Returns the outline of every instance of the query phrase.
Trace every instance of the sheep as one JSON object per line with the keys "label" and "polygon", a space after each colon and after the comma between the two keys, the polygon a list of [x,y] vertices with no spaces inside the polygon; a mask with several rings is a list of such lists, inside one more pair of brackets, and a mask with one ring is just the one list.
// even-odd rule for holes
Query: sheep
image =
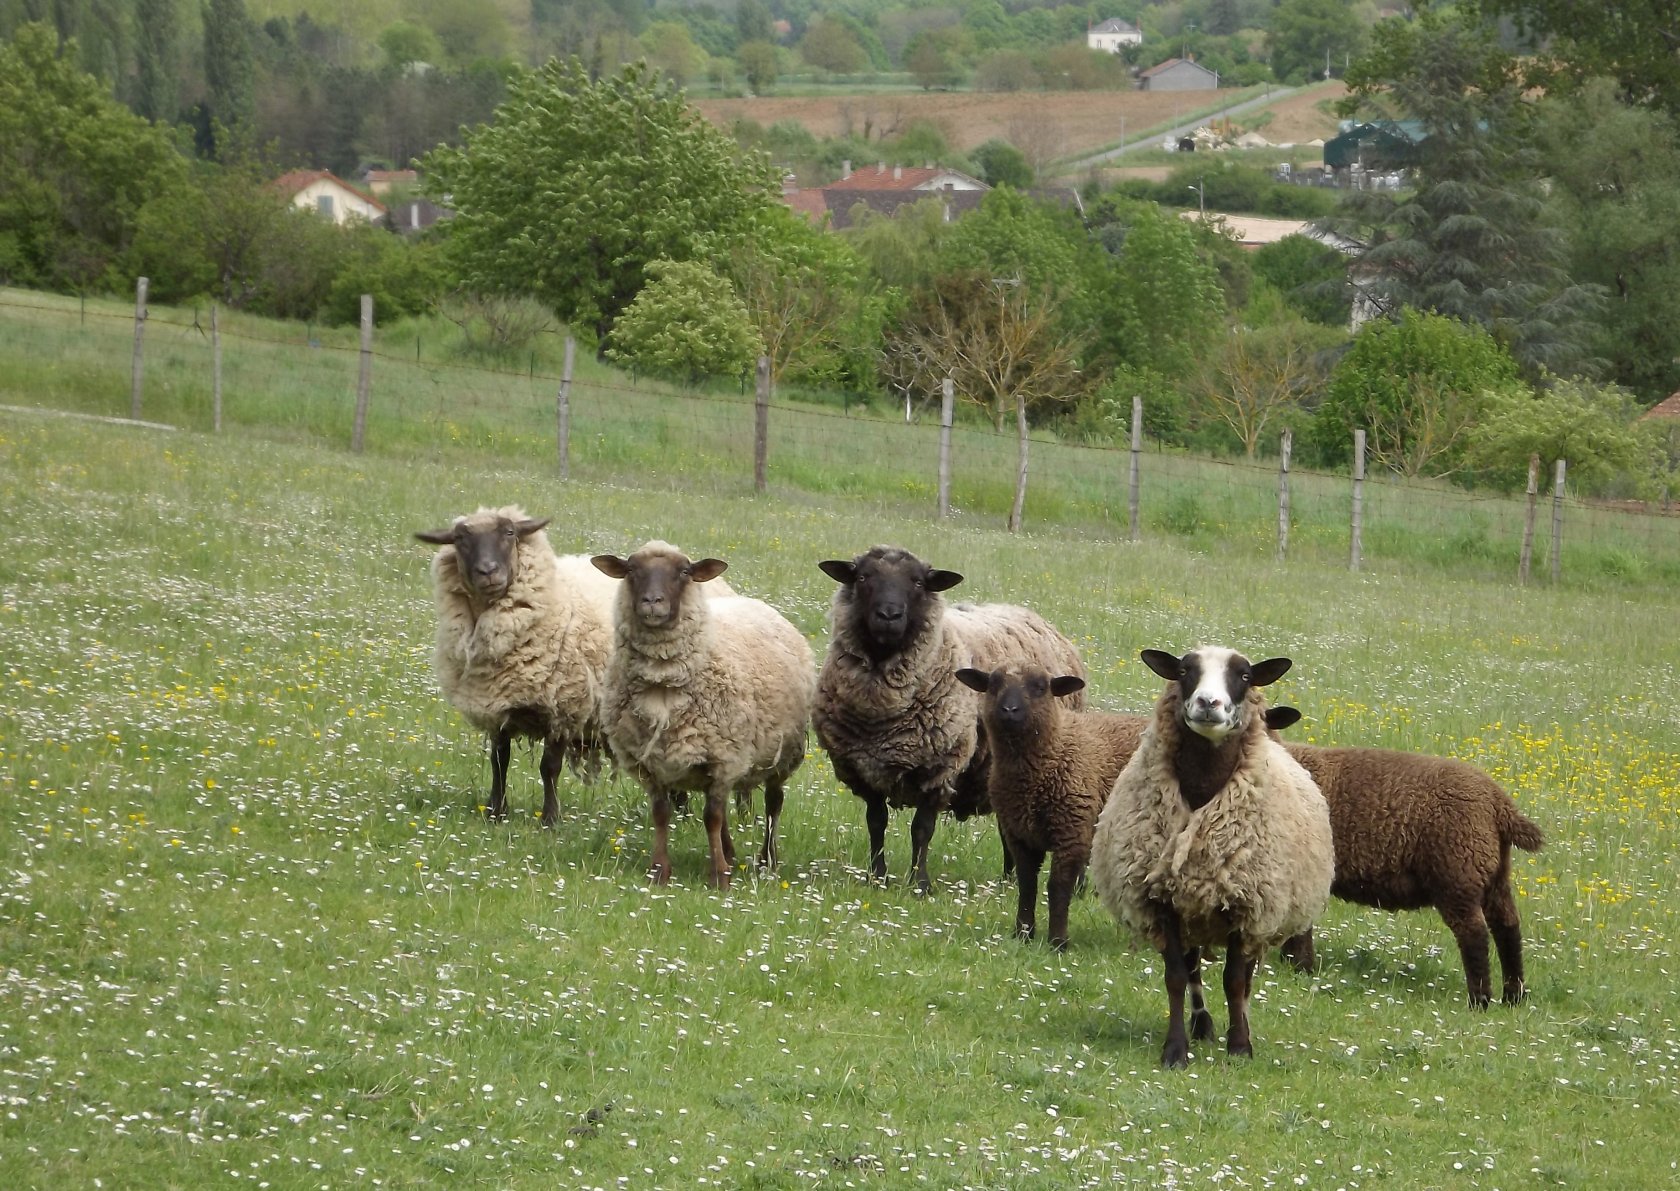
{"label": "sheep", "polygon": [[[1374,748],[1338,748],[1289,743],[1286,750],[1312,775],[1329,805],[1336,857],[1333,897],[1390,911],[1435,907],[1458,942],[1470,1006],[1487,1008],[1492,990],[1488,953],[1490,930],[1503,975],[1502,1001],[1514,1005],[1526,996],[1520,923],[1510,879],[1511,847],[1537,852],[1545,842],[1541,829],[1524,815],[1509,794],[1480,768],[1456,759]],[[1302,970],[1311,971],[1316,961],[1311,928],[1284,942],[1283,954]],[[1278,730],[1300,719],[1297,709],[1278,707],[1267,711],[1267,726]]]}
{"label": "sheep", "polygon": [[1164,1067],[1183,1067],[1190,1057],[1184,1017],[1184,992],[1192,990],[1191,1037],[1208,1041],[1215,1033],[1201,996],[1199,964],[1201,948],[1225,946],[1224,986],[1229,1014],[1228,1054],[1253,1056],[1247,1007],[1255,965],[1263,950],[1309,928],[1328,902],[1335,860],[1328,807],[1308,773],[1267,732],[1261,688],[1279,679],[1292,664],[1287,657],[1254,662],[1227,648],[1200,647],[1180,658],[1161,650],[1142,651],[1144,664],[1169,682],[1138,748],[1117,780],[1093,833],[1092,879],[1110,912],[1162,952],[1170,1013],[1161,1060]]}
{"label": "sheep", "polygon": [[[947,606],[941,594],[963,581],[959,572],[935,569],[902,547],[876,546],[850,560],[821,561],[819,568],[840,585],[831,604],[831,638],[819,678],[812,723],[839,780],[866,804],[872,878],[884,882],[887,876],[884,843],[889,807],[912,807],[912,872],[918,892],[929,893],[928,852],[938,814],[946,810],[959,820],[987,812],[987,752],[979,730],[977,697],[954,677],[962,667],[991,668],[1011,662],[1034,663],[1057,675],[1085,676],[1076,648],[1047,622],[1026,608],[1003,604]],[[1083,692],[1070,696],[1071,706],[1083,708]],[[1013,860],[1005,846],[1005,872]]]}
{"label": "sheep", "polygon": [[727,794],[750,798],[751,787],[764,785],[766,826],[759,866],[772,870],[778,862],[776,835],[787,779],[803,762],[815,679],[814,655],[803,635],[777,611],[759,600],[738,596],[706,598],[699,585],[715,581],[728,564],[714,557],[693,561],[671,544],[655,539],[628,556],[597,555],[593,566],[620,583],[614,610],[614,643],[603,681],[601,720],[614,756],[648,791],[655,837],[650,876],[658,885],[670,882],[668,842],[673,793],[697,790],[706,794],[704,818],[710,844],[710,884],[727,890],[735,857],[727,821]]}
{"label": "sheep", "polygon": [[1054,853],[1048,885],[1049,935],[1051,946],[1062,951],[1068,946],[1068,908],[1075,886],[1087,866],[1096,819],[1119,773],[1133,754],[1148,723],[1148,717],[1065,709],[1061,699],[1085,688],[1084,679],[1070,675],[1052,676],[1037,666],[1012,666],[986,672],[969,667],[956,671],[957,680],[981,695],[981,716],[990,755],[988,795],[1006,844],[1015,860],[1018,888],[1016,935],[1029,940],[1034,937],[1038,874],[1046,852]]}
{"label": "sheep", "polygon": [[552,827],[558,819],[557,776],[564,762],[592,775],[605,751],[598,712],[598,684],[610,650],[612,601],[617,589],[582,556],[555,557],[543,530],[550,519],[531,519],[515,505],[458,516],[449,528],[416,532],[417,540],[439,546],[430,564],[438,616],[434,654],[435,674],[444,697],[490,741],[492,771],[487,813],[493,820],[507,818],[506,783],[513,737],[527,737],[542,741],[540,768],[544,794],[541,824]]}

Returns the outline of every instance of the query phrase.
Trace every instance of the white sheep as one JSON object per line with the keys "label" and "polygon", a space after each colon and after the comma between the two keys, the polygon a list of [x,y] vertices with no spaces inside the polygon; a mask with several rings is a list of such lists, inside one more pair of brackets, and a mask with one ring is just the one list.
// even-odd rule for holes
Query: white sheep
{"label": "white sheep", "polygon": [[[848,561],[824,561],[818,567],[840,585],[832,600],[830,644],[819,677],[812,723],[840,781],[865,802],[872,877],[886,880],[884,843],[889,807],[912,807],[912,872],[918,891],[929,891],[928,852],[939,813],[946,810],[959,819],[988,812],[987,758],[976,695],[956,680],[956,670],[1030,663],[1057,675],[1086,677],[1076,648],[1039,615],[1021,606],[999,604],[947,606],[941,594],[963,581],[959,573],[933,568],[905,549],[879,545]],[[1081,692],[1069,696],[1068,706],[1082,709],[1086,696]],[[1013,862],[1005,844],[1005,871]]]}
{"label": "white sheep", "polygon": [[1091,867],[1093,882],[1113,915],[1152,943],[1163,956],[1170,1015],[1161,1064],[1182,1067],[1190,1057],[1184,1017],[1184,992],[1193,989],[1191,1037],[1211,1040],[1214,1025],[1201,1000],[1200,948],[1225,946],[1224,986],[1230,1019],[1228,1053],[1253,1055],[1246,1011],[1254,967],[1263,950],[1308,929],[1328,904],[1335,856],[1328,807],[1309,774],[1268,734],[1261,688],[1279,679],[1292,663],[1284,657],[1254,663],[1230,649],[1203,646],[1180,658],[1160,650],[1143,650],[1142,660],[1168,683],[1140,745],[1117,780],[1094,832]]}
{"label": "white sheep", "polygon": [[766,826],[760,865],[772,869],[778,861],[776,835],[786,780],[803,761],[816,672],[812,652],[802,633],[769,605],[747,597],[706,598],[701,589],[726,568],[718,558],[693,561],[668,542],[651,541],[626,558],[602,554],[591,561],[601,572],[618,580],[614,644],[603,682],[601,722],[615,757],[647,789],[655,832],[651,874],[656,884],[670,881],[668,840],[673,794],[693,790],[706,794],[704,819],[710,842],[710,882],[727,889],[735,854],[727,823],[728,795],[749,796],[752,786],[764,785]]}
{"label": "white sheep", "polygon": [[592,775],[605,749],[598,712],[598,686],[611,646],[612,604],[617,588],[582,556],[555,557],[543,530],[549,519],[530,519],[515,505],[458,516],[449,528],[415,533],[418,540],[439,546],[430,565],[438,616],[434,654],[435,671],[444,698],[491,741],[492,775],[487,812],[494,819],[506,818],[506,778],[514,735],[542,741],[543,825],[552,826],[558,818],[557,777],[564,761]]}

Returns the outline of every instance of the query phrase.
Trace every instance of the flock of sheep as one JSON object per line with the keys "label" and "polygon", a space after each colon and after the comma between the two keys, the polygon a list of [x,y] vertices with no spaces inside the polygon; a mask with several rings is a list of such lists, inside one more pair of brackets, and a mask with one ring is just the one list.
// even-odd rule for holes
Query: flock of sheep
{"label": "flock of sheep", "polygon": [[558,820],[557,775],[565,763],[590,776],[608,755],[647,790],[654,829],[651,878],[669,881],[669,823],[691,793],[703,794],[712,885],[727,889],[736,861],[728,805],[750,811],[752,790],[764,788],[765,836],[757,862],[772,869],[785,784],[803,760],[812,727],[839,780],[865,802],[872,877],[886,879],[885,835],[890,808],[911,808],[912,874],[919,890],[929,891],[928,850],[938,815],[996,814],[1007,872],[1018,878],[1017,935],[1034,937],[1040,871],[1048,853],[1049,941],[1067,946],[1069,900],[1086,869],[1109,911],[1162,953],[1170,1013],[1162,1065],[1187,1064],[1190,1043],[1215,1037],[1199,974],[1203,949],[1223,948],[1229,1053],[1252,1054],[1246,1008],[1255,963],[1273,945],[1300,968],[1313,967],[1312,926],[1331,896],[1392,910],[1435,907],[1458,940],[1471,1004],[1490,1003],[1489,934],[1499,954],[1506,1003],[1525,995],[1519,921],[1510,881],[1510,848],[1539,849],[1543,835],[1489,776],[1464,762],[1397,751],[1284,744],[1277,733],[1301,718],[1293,707],[1268,707],[1261,690],[1289,670],[1287,657],[1254,662],[1227,648],[1142,652],[1142,661],[1167,682],[1151,716],[1085,710],[1086,671],[1073,644],[1034,611],[1011,604],[950,604],[942,596],[963,578],[888,545],[818,566],[834,582],[830,641],[820,669],[803,634],[768,604],[732,591],[720,559],[693,560],[669,543],[653,540],[628,556],[555,556],[539,521],[507,507],[481,510],[416,537],[438,547],[431,567],[438,617],[435,662],[441,692],[491,743],[490,816],[506,817],[506,773],[515,736],[542,742],[543,824]]}

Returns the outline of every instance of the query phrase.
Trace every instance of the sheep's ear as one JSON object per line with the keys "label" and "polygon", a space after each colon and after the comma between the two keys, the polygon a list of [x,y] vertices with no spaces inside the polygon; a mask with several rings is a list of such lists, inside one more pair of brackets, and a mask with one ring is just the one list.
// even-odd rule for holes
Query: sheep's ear
{"label": "sheep's ear", "polygon": [[974,668],[966,667],[958,669],[955,673],[957,680],[965,686],[979,693],[984,694],[988,692],[990,687],[990,675],[984,671]]}
{"label": "sheep's ear", "polygon": [[1140,659],[1157,675],[1169,681],[1176,681],[1183,677],[1183,666],[1180,658],[1166,651],[1155,649],[1145,649],[1140,652]]}
{"label": "sheep's ear", "polygon": [[610,554],[604,554],[591,557],[591,563],[599,570],[610,577],[617,579],[623,579],[628,575],[629,571],[627,560]]}
{"label": "sheep's ear", "polygon": [[437,545],[448,545],[453,543],[454,539],[453,529],[447,529],[419,531],[414,534],[415,538],[420,542]]}
{"label": "sheep's ear", "polygon": [[964,577],[959,573],[952,571],[935,569],[931,571],[924,582],[927,590],[935,592],[942,592],[950,589],[961,583]]}
{"label": "sheep's ear", "polygon": [[1053,677],[1049,683],[1050,694],[1059,697],[1073,694],[1085,688],[1087,684],[1083,678],[1071,675]]}
{"label": "sheep's ear", "polygon": [[1275,731],[1290,728],[1303,718],[1301,712],[1294,707],[1281,705],[1267,708],[1265,715],[1265,724],[1268,729]]}
{"label": "sheep's ear", "polygon": [[826,575],[838,583],[845,585],[850,585],[856,582],[857,576],[856,568],[851,562],[842,560],[829,560],[818,563],[819,569]]}
{"label": "sheep's ear", "polygon": [[542,518],[540,519],[524,519],[514,523],[514,528],[519,537],[523,538],[544,528],[550,523],[551,518]]}
{"label": "sheep's ear", "polygon": [[728,565],[725,561],[714,558],[707,558],[691,563],[688,569],[688,577],[690,581],[698,583],[708,581],[715,578],[726,570]]}
{"label": "sheep's ear", "polygon": [[1251,664],[1249,682],[1251,686],[1260,687],[1269,685],[1282,677],[1292,667],[1292,660],[1287,657],[1276,657]]}

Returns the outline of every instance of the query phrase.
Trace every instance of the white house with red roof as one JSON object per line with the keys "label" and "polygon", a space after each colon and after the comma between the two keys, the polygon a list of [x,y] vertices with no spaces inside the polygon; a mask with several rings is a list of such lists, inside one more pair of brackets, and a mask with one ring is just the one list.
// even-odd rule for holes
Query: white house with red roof
{"label": "white house with red roof", "polygon": [[904,191],[988,190],[986,183],[956,170],[932,165],[921,167],[895,165],[889,167],[884,162],[852,172],[849,161],[844,167],[842,178],[827,185],[825,190]]}
{"label": "white house with red roof", "polygon": [[349,183],[327,170],[296,170],[282,175],[272,183],[294,206],[317,213],[340,225],[357,218],[371,223],[382,219],[386,213],[386,206],[372,195]]}

